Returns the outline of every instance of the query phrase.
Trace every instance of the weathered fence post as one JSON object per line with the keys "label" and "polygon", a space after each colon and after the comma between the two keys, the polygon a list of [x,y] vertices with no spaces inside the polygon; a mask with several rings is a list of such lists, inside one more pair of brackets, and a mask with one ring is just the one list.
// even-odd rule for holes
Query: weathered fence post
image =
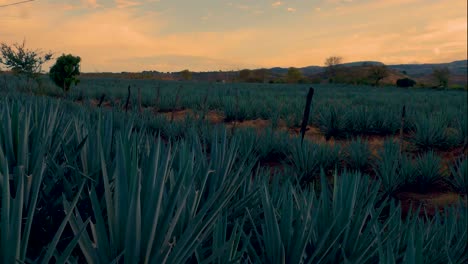
{"label": "weathered fence post", "polygon": [[307,126],[309,118],[310,112],[310,108],[312,100],[314,94],[314,90],[311,86],[307,95],[305,108],[304,111],[302,123],[301,128],[301,143],[303,142]]}
{"label": "weathered fence post", "polygon": [[98,104],[98,107],[102,107],[101,106],[104,100],[106,95],[104,94],[106,93],[103,93],[100,98],[100,100]]}
{"label": "weathered fence post", "polygon": [[128,89],[128,94],[125,107],[125,110],[127,113],[129,104],[131,93],[131,88],[129,84]]}

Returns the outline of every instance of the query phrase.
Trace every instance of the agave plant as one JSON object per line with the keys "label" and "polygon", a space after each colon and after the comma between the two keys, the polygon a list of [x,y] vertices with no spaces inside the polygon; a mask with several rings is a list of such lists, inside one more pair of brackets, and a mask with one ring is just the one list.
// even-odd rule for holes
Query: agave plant
{"label": "agave plant", "polygon": [[301,143],[301,140],[295,140],[289,150],[288,157],[290,163],[298,178],[299,182],[303,183],[311,181],[318,176],[321,168],[327,170],[336,166],[339,160],[339,153],[340,149],[338,145],[330,146],[326,144],[317,144],[306,142]]}
{"label": "agave plant", "polygon": [[253,237],[249,251],[250,262],[259,263],[340,263],[344,261],[355,263],[371,263],[377,252],[377,234],[381,234],[385,229],[380,228],[379,215],[383,206],[375,209],[374,204],[378,197],[378,183],[372,183],[368,177],[357,174],[344,174],[339,176],[335,173],[333,189],[330,188],[322,170],[321,177],[321,193],[317,194],[314,190],[301,190],[286,182],[275,192],[269,192],[267,187],[263,186],[262,199],[262,209],[264,216],[259,224],[253,217],[249,217],[253,227]]}
{"label": "agave plant", "polygon": [[[218,150],[212,149],[212,159],[206,167],[196,162],[196,153],[187,152],[187,148],[182,147],[174,151],[159,139],[155,145],[148,144],[148,148],[137,151],[136,135],[131,136],[129,141],[118,132],[115,161],[110,164],[106,163],[101,139],[99,139],[102,180],[104,184],[104,194],[101,198],[93,186],[89,191],[95,222],[90,223],[93,231],[91,235],[85,232],[79,240],[80,247],[87,261],[91,263],[107,263],[121,259],[128,263],[147,262],[168,263],[184,263],[193,255],[210,232],[218,218],[236,192],[244,179],[244,167],[231,173],[236,152],[221,150],[222,155],[214,154]],[[83,223],[80,212],[76,209],[70,221],[73,231],[77,234]],[[64,205],[66,212],[72,210],[65,200]],[[175,159],[174,153],[180,157]],[[211,177],[214,172],[217,176]]]}
{"label": "agave plant", "polygon": [[450,167],[451,174],[450,183],[453,187],[454,189],[463,194],[467,195],[468,193],[468,158],[462,156],[457,160],[455,164]]}
{"label": "agave plant", "polygon": [[415,127],[411,134],[412,134],[410,140],[415,146],[424,151],[436,148],[445,148],[449,146],[449,142],[447,137],[446,130],[448,126],[448,122],[446,118],[443,114],[440,113],[429,116],[421,116],[415,120]]}
{"label": "agave plant", "polygon": [[333,106],[328,106],[321,110],[318,121],[320,130],[321,130],[327,140],[332,137],[337,138],[344,136],[344,130],[345,124],[343,118],[342,110],[337,108]]}
{"label": "agave plant", "polygon": [[[248,214],[252,225],[254,237],[251,241],[245,241],[248,243],[249,255],[250,260],[255,263],[304,263],[304,258],[307,257],[307,249],[313,229],[311,227],[318,216],[311,213],[313,206],[317,206],[317,201],[312,192],[303,193],[295,188],[287,181],[280,189],[280,194],[282,198],[276,209],[273,200],[269,193],[267,186],[264,185],[262,189],[262,209],[264,216],[263,220],[260,224],[253,218],[249,209]],[[253,243],[257,245],[255,248]]]}
{"label": "agave plant", "polygon": [[430,186],[434,184],[442,179],[441,170],[441,158],[432,151],[426,153],[418,156],[416,163],[416,172],[411,182],[413,184],[417,187],[418,191],[422,192],[426,192]]}
{"label": "agave plant", "polygon": [[403,186],[408,179],[404,177],[400,177],[400,173],[401,158],[399,152],[399,146],[394,141],[386,139],[384,142],[383,148],[378,151],[378,157],[373,166],[375,172],[377,176],[381,181],[382,187],[383,192],[388,195],[392,195],[399,189]]}
{"label": "agave plant", "polygon": [[414,213],[409,213],[406,219],[402,219],[400,214],[395,214],[388,226],[388,231],[382,236],[378,238],[379,263],[465,263],[468,259],[466,252],[466,246],[467,232],[466,228],[467,220],[467,209],[466,204],[461,203],[449,208],[445,208],[442,213],[437,212],[433,218],[425,217],[422,219],[418,216],[418,212]]}
{"label": "agave plant", "polygon": [[346,130],[349,130],[349,132],[354,134],[355,135],[365,133],[370,131],[371,126],[371,122],[370,115],[368,107],[364,106],[359,106],[357,107],[352,108],[345,114],[346,121],[344,122],[348,125],[346,125]]}
{"label": "agave plant", "polygon": [[[38,244],[31,245],[31,235],[37,235],[38,229],[33,229],[33,223],[40,226],[42,217],[37,215],[37,205],[49,210],[53,208],[42,201],[51,196],[51,186],[58,175],[48,170],[47,163],[58,158],[60,147],[63,143],[63,138],[57,135],[68,136],[66,132],[70,122],[63,124],[64,118],[59,113],[59,107],[53,105],[48,101],[37,102],[33,104],[29,103],[24,105],[17,101],[11,105],[7,103],[0,110],[0,120],[4,125],[0,131],[0,175],[1,199],[0,234],[1,239],[0,246],[0,255],[3,263],[25,262],[37,257],[36,251],[29,258],[28,254],[33,250],[38,250]],[[57,254],[56,247],[62,233],[58,230],[48,248],[47,254],[40,259],[43,263],[48,263],[53,254]],[[67,259],[74,247],[72,243],[61,259]],[[67,225],[67,219],[61,220],[63,226]]]}
{"label": "agave plant", "polygon": [[352,140],[346,149],[346,159],[348,167],[352,170],[356,170],[365,171],[369,165],[370,161],[371,153],[368,142],[363,140],[359,137]]}

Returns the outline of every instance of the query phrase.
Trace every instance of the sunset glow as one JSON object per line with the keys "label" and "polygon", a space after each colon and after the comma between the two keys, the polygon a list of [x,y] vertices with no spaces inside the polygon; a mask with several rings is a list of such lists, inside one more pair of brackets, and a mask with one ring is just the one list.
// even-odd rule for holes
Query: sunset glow
{"label": "sunset glow", "polygon": [[[37,0],[24,4],[0,8],[0,42],[11,44],[25,40],[28,48],[54,52],[55,54],[70,53],[82,57],[82,70],[86,72],[155,70],[162,71],[176,71],[187,69],[196,71],[219,70],[235,70],[246,68],[322,65],[326,57],[333,55],[343,56],[345,62],[368,60],[379,61],[389,64],[447,62],[467,59],[467,0],[309,0],[272,1],[260,0],[97,0]],[[0,5],[10,4],[14,0],[0,0]]]}

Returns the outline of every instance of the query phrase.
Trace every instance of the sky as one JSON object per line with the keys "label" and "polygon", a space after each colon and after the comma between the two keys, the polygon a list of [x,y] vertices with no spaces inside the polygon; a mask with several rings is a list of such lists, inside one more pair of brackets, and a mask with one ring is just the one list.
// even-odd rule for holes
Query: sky
{"label": "sky", "polygon": [[[426,63],[448,62],[467,59],[467,0],[461,0],[224,0],[37,0],[13,6],[0,7],[0,42],[10,45],[25,40],[27,48],[53,52],[56,58],[62,54],[78,55],[82,58],[81,67],[82,72],[110,72],[154,70],[161,71],[179,71],[185,69],[196,71],[225,70],[237,70],[245,68],[278,67],[301,67],[313,65],[323,65],[328,56],[341,56],[344,62],[363,61],[380,61],[387,64]],[[0,6],[16,2],[21,0],[0,0]]]}

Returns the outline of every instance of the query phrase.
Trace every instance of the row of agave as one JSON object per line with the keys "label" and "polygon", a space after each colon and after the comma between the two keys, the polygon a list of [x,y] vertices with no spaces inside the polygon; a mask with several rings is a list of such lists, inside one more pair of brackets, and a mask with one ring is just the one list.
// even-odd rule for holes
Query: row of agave
{"label": "row of agave", "polygon": [[[451,186],[454,191],[466,194],[468,189],[468,176],[465,172],[468,159],[461,154],[446,170],[442,169],[443,165],[441,158],[435,154],[431,148],[426,149],[414,157],[406,153],[400,154],[399,146],[395,141],[386,140],[382,149],[375,155],[371,154],[369,142],[359,137],[351,138],[350,143],[344,147],[326,144],[306,142],[302,144],[300,140],[290,137],[288,133],[277,131],[272,127],[267,127],[260,132],[252,128],[240,128],[229,133],[228,137],[235,137],[240,142],[239,151],[242,156],[252,153],[259,163],[266,162],[281,163],[292,168],[295,175],[302,183],[317,179],[321,168],[327,171],[338,169],[344,169],[369,173],[381,177],[385,189],[393,189],[392,193],[406,186],[416,187],[419,191],[423,192],[435,183],[442,183]],[[150,113],[142,119],[133,119],[134,124],[140,127],[148,127],[167,138],[174,140],[193,137],[200,139],[205,147],[209,148],[210,140],[215,133],[222,133],[225,128],[221,125],[214,126],[208,121],[201,121],[189,115],[182,122],[171,122],[162,116],[154,116]],[[119,120],[125,117],[121,113],[115,112]]]}
{"label": "row of agave", "polygon": [[[349,135],[376,134],[386,135],[396,133],[401,125],[400,119],[402,106],[405,101],[408,112],[404,131],[413,131],[412,140],[417,147],[424,148],[434,147],[441,148],[452,147],[467,139],[466,105],[462,98],[466,98],[466,92],[443,92],[424,90],[411,92],[400,89],[380,89],[375,91],[367,87],[356,87],[323,86],[318,85],[314,97],[310,124],[320,127],[325,134],[336,137]],[[231,84],[227,85],[217,84],[184,83],[170,82],[94,79],[85,81],[69,96],[76,99],[80,93],[88,94],[88,98],[99,99],[103,93],[117,108],[125,106],[128,85],[141,88],[143,95],[143,106],[154,107],[163,111],[169,111],[176,107],[194,109],[215,110],[224,114],[226,120],[242,120],[262,118],[272,120],[283,119],[289,127],[301,125],[305,100],[306,86],[272,86],[240,84]],[[132,104],[136,105],[136,89],[132,91]],[[437,118],[431,117],[436,112]],[[184,89],[178,89],[182,85]]]}
{"label": "row of agave", "polygon": [[293,172],[301,183],[305,183],[318,180],[321,168],[326,171],[340,170],[357,171],[377,176],[381,181],[382,188],[389,196],[406,187],[410,187],[422,193],[435,186],[445,185],[450,187],[455,191],[466,195],[468,190],[468,158],[463,155],[460,156],[444,170],[442,160],[433,150],[412,157],[407,153],[400,153],[400,147],[398,143],[390,139],[385,140],[382,148],[377,151],[376,155],[373,155],[368,142],[359,138],[351,140],[349,144],[345,146],[324,144],[320,143],[302,142],[298,139],[290,141],[291,145],[283,147],[284,164],[291,168]]}
{"label": "row of agave", "polygon": [[270,173],[255,165],[263,150],[256,148],[247,149],[242,138],[215,132],[205,139],[197,134],[181,139],[167,139],[134,125],[131,118],[117,118],[113,113],[95,112],[57,104],[51,100],[22,97],[2,99],[0,107],[0,185],[1,189],[0,232],[0,257],[2,263],[50,263],[76,263],[80,262],[95,263],[390,263],[464,263],[468,257],[465,251],[467,237],[468,211],[463,202],[431,218],[423,218],[410,214],[403,220],[400,207],[381,193],[381,182],[359,172],[334,174],[333,185],[328,182],[322,169],[317,186],[306,187],[293,180],[289,171],[278,173],[269,181]]}
{"label": "row of agave", "polygon": [[[345,107],[328,106],[321,109],[313,123],[317,124],[326,137],[333,137],[337,138],[349,136],[355,136],[369,134],[387,135],[391,134],[395,134],[401,129],[401,112],[393,111],[389,107],[371,108],[367,106]],[[456,119],[451,120],[450,115],[441,112],[425,113],[418,113],[413,110],[409,109],[404,125],[404,131],[409,133],[408,140],[418,149],[422,150],[451,148],[468,143],[468,126],[466,114],[460,111]]]}

